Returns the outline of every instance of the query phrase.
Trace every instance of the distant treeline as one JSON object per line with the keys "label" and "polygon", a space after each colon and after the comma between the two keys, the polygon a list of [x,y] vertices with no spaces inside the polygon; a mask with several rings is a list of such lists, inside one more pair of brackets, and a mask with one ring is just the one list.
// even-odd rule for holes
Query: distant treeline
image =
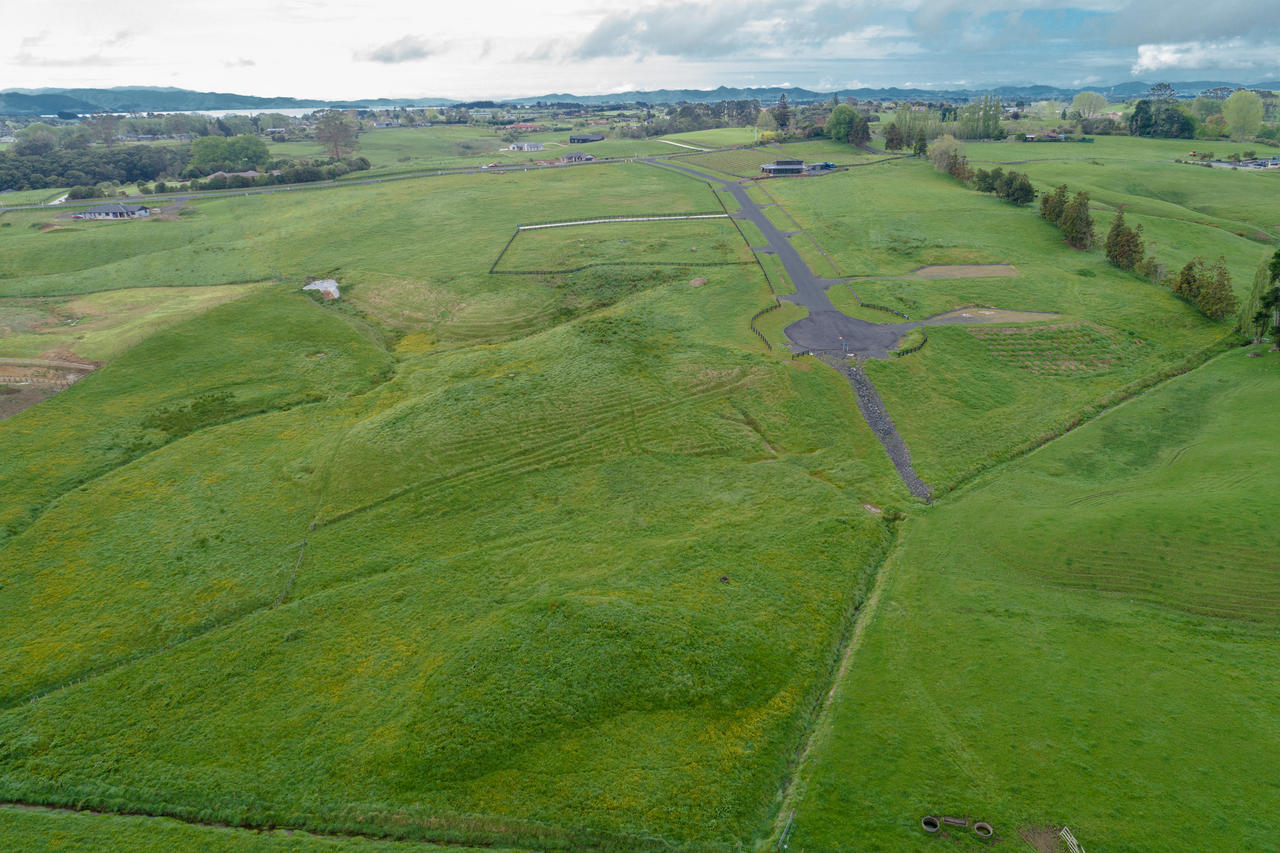
{"label": "distant treeline", "polygon": [[54,150],[46,153],[21,155],[11,152],[0,153],[0,189],[39,189],[97,184],[105,182],[130,183],[155,180],[165,175],[178,175],[186,165],[191,155],[191,145],[162,146],[139,144],[105,149]]}
{"label": "distant treeline", "polygon": [[[147,193],[155,181],[157,192],[179,189],[217,189],[324,180],[371,168],[367,158],[356,156],[325,160],[272,159],[264,140],[248,134],[229,138],[217,136],[200,137],[190,144],[139,144],[100,148],[58,148],[44,145],[38,153],[19,153],[33,149],[17,146],[0,154],[0,189],[23,190],[70,187],[72,198],[100,198],[111,185],[138,184]],[[260,171],[259,175],[216,175],[220,172],[241,172]],[[202,184],[199,179],[216,174]]]}

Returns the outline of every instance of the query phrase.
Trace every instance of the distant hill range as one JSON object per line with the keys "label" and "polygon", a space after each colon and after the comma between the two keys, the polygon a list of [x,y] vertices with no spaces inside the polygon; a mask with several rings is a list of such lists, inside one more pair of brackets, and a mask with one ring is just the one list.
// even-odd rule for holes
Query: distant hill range
{"label": "distant hill range", "polygon": [[174,88],[142,87],[118,87],[106,89],[64,89],[56,88],[34,89],[10,89],[0,92],[0,115],[55,115],[60,112],[83,114],[98,112],[163,112],[217,110],[242,110],[251,111],[337,107],[384,108],[403,106],[443,106],[454,102],[448,99],[435,98],[397,99],[376,98],[351,101],[330,101],[284,97],[262,97],[227,93],[203,92]]}
{"label": "distant hill range", "polygon": [[[206,110],[238,110],[255,111],[289,109],[354,108],[381,109],[404,106],[446,106],[462,103],[454,99],[434,97],[410,98],[377,98],[342,101],[307,100],[288,97],[264,97],[160,87],[117,87],[105,89],[11,89],[0,91],[0,115],[54,115],[60,113],[201,111]],[[784,93],[793,104],[829,100],[833,94],[863,100],[887,100],[964,101],[991,92],[1006,100],[1070,99],[1081,89],[1039,85],[994,87],[986,89],[939,90],[914,88],[861,88],[822,92],[799,88],[768,87],[764,88],[668,89],[582,96],[565,93],[502,100],[497,103],[525,105],[558,103],[592,105],[636,103],[659,104],[737,100],[756,100],[767,104],[776,103]],[[1118,101],[1144,95],[1153,84],[1145,82],[1127,82],[1110,86],[1085,86]],[[1190,97],[1217,87],[1240,88],[1240,84],[1223,81],[1189,81],[1171,83],[1179,96]],[[1280,90],[1280,81],[1267,81],[1245,87],[1268,90]]]}

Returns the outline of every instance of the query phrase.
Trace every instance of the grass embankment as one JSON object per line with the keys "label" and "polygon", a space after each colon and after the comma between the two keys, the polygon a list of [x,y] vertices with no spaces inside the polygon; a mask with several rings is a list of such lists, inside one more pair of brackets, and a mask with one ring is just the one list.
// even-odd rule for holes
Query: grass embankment
{"label": "grass embankment", "polygon": [[[667,207],[699,209],[712,200],[705,186],[637,166],[618,182],[539,175],[539,198],[522,202],[525,176],[430,185],[416,196],[390,187],[334,192],[323,209],[310,196],[201,202],[199,216],[252,231],[254,240],[229,244],[227,269],[261,258],[287,258],[294,270],[334,271],[349,287],[352,305],[322,305],[282,285],[221,306],[155,335],[56,398],[0,424],[9,453],[0,496],[11,536],[0,551],[4,709],[0,714],[0,799],[84,804],[237,824],[294,826],[400,837],[639,849],[655,836],[711,846],[742,844],[762,833],[792,752],[827,681],[835,648],[889,534],[863,502],[894,506],[908,498],[838,375],[765,353],[745,322],[770,296],[756,266],[681,270],[679,276],[518,281],[480,275],[517,221],[654,206],[636,187],[668,187]],[[511,340],[471,348],[445,336],[472,305],[537,291],[550,292],[565,309]],[[432,289],[450,297],[448,320],[405,325],[395,368],[368,320],[400,321],[392,307]],[[471,223],[455,229],[444,209]]]}
{"label": "grass embankment", "polygon": [[[1280,661],[1273,638],[1280,612],[1280,584],[1273,569],[1280,544],[1273,518],[1280,496],[1274,473],[1280,457],[1263,425],[1279,417],[1276,355],[1254,360],[1237,350],[1142,397],[987,477],[969,491],[907,523],[900,547],[885,568],[888,585],[837,702],[834,720],[808,773],[791,846],[815,851],[931,849],[941,842],[919,828],[923,815],[961,815],[989,821],[997,830],[996,849],[1023,850],[1020,828],[1069,825],[1087,850],[1180,851],[1189,843],[1221,849],[1263,849],[1271,844],[1280,803],[1277,772],[1265,748],[1280,712],[1272,677]],[[961,850],[985,848],[969,830],[948,830]]]}
{"label": "grass embankment", "polygon": [[92,361],[111,360],[157,331],[224,302],[239,298],[255,289],[255,285],[222,285],[196,288],[173,287],[159,288],[144,287],[87,294],[83,296],[27,299],[16,298],[0,303],[0,358],[23,358],[73,356]]}
{"label": "grass embankment", "polygon": [[234,828],[191,825],[170,819],[75,812],[42,812],[0,807],[0,842],[11,851],[64,851],[68,853],[96,853],[107,850],[117,853],[168,853],[179,850],[207,853],[404,853],[476,853],[481,849],[495,853],[502,853],[502,848],[464,848],[401,842],[383,842],[361,838],[324,837],[286,831],[264,832]]}

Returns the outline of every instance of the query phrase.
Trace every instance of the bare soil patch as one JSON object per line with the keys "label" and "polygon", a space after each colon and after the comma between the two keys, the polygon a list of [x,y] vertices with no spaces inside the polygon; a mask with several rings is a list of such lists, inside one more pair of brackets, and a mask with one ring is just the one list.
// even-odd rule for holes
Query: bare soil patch
{"label": "bare soil patch", "polygon": [[1053,320],[1061,318],[1060,314],[1037,312],[1015,311],[991,308],[964,308],[931,317],[922,322],[928,325],[975,324],[996,323],[1027,323]]}
{"label": "bare soil patch", "polygon": [[1019,829],[1019,836],[1031,847],[1040,853],[1059,853],[1066,848],[1059,837],[1060,828],[1051,826],[1032,826]]}
{"label": "bare soil patch", "polygon": [[60,389],[56,387],[47,385],[21,385],[13,386],[5,384],[0,378],[0,420],[7,418],[51,397]]}
{"label": "bare soil patch", "polygon": [[[68,387],[95,369],[95,365],[76,361],[69,361],[34,359],[0,359],[0,419],[11,416],[47,399],[59,391]],[[58,355],[69,355],[74,358],[74,354],[64,351],[53,351]]]}

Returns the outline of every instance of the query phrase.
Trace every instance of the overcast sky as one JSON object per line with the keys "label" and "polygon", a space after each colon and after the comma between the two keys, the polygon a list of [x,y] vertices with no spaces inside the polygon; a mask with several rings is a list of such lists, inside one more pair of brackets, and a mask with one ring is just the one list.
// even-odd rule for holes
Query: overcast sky
{"label": "overcast sky", "polygon": [[1280,79],[1280,15],[1273,0],[820,0],[621,2],[614,0],[425,2],[302,0],[62,0],[40,3],[0,0],[0,88],[147,85],[327,99],[434,96],[473,99],[554,93],[594,94],[635,89],[789,85],[821,89],[892,86],[953,88],[1036,83],[1066,86],[1145,80],[1223,79],[1245,83]]}

